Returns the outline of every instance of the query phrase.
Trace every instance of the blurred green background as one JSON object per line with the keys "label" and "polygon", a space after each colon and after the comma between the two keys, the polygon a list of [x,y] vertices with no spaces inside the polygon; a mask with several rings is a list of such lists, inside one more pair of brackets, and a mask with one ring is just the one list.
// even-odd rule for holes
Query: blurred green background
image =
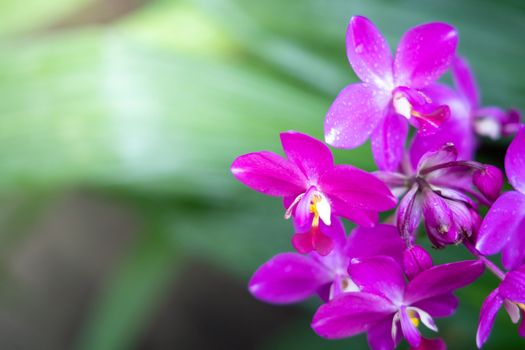
{"label": "blurred green background", "polygon": [[[408,27],[427,21],[448,21],[460,30],[460,53],[467,56],[476,72],[484,103],[525,109],[525,3],[521,1],[455,0],[428,1],[332,0],[179,0],[4,0],[0,2],[0,250],[2,280],[0,284],[0,349],[264,349],[367,349],[364,337],[334,342],[317,338],[308,326],[317,302],[287,307],[268,306],[256,301],[245,291],[248,278],[259,265],[278,252],[289,250],[290,224],[283,219],[280,201],[254,193],[233,180],[228,168],[238,154],[264,149],[279,151],[278,132],[294,128],[322,139],[323,115],[340,89],[356,79],[347,62],[344,44],[345,27],[352,14],[366,15],[378,25],[393,47]],[[459,293],[462,303],[455,317],[437,321],[450,349],[473,349],[480,303],[497,282],[487,275],[481,281]],[[518,337],[516,328],[502,311],[486,349],[524,349],[525,342]],[[337,160],[373,170],[369,147],[351,151],[336,151]],[[501,165],[506,143],[483,143],[480,158]],[[442,263],[464,255],[460,247],[433,254]]]}

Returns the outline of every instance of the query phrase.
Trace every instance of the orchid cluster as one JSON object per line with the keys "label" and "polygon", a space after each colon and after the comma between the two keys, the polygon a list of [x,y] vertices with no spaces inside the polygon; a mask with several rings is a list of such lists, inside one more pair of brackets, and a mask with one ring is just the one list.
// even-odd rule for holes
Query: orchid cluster
{"label": "orchid cluster", "polygon": [[[525,128],[521,127],[519,112],[492,106],[482,107],[473,74],[466,60],[456,54],[458,35],[454,27],[444,23],[430,23],[417,26],[404,33],[393,57],[386,40],[370,20],[357,15],[350,20],[346,38],[347,56],[352,67],[361,82],[349,85],[340,92],[328,111],[325,120],[325,142],[333,147],[350,149],[360,146],[369,139],[378,171],[370,173],[346,164],[335,164],[331,151],[324,143],[305,134],[293,131],[282,132],[280,136],[285,157],[266,151],[245,154],[235,159],[230,170],[240,182],[261,193],[282,198],[285,218],[290,218],[295,229],[290,241],[295,251],[278,254],[262,265],[251,278],[248,289],[257,299],[276,304],[296,303],[317,295],[323,303],[313,317],[312,328],[320,336],[331,339],[344,338],[366,332],[372,350],[393,350],[405,339],[412,349],[446,349],[444,339],[422,337],[420,327],[438,331],[435,319],[453,315],[458,306],[455,291],[472,283],[486,270],[494,274],[501,283],[486,299],[481,307],[476,343],[479,348],[487,341],[497,312],[503,305],[513,323],[518,323],[525,311]],[[507,151],[505,162],[506,175],[514,190],[500,194],[505,180],[503,172],[495,166],[479,163],[473,159],[479,137],[497,138],[514,137]],[[451,245],[463,245],[472,255],[473,259],[434,265],[430,254],[418,242],[425,232],[436,252]],[[454,88],[436,81],[450,69]],[[347,235],[341,219],[352,221],[357,226]],[[501,267],[487,257],[501,253]],[[525,322],[517,330],[525,338]],[[385,214],[381,223],[379,214],[390,211],[391,215]]]}

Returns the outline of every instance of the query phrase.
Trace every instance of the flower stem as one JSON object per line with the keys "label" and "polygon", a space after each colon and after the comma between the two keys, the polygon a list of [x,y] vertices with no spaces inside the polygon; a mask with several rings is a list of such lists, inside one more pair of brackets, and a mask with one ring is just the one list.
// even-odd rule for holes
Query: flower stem
{"label": "flower stem", "polygon": [[466,241],[462,242],[467,249],[467,250],[479,260],[483,262],[487,269],[491,271],[495,276],[502,280],[504,279],[506,274],[495,264],[486,257],[481,254],[470,242]]}

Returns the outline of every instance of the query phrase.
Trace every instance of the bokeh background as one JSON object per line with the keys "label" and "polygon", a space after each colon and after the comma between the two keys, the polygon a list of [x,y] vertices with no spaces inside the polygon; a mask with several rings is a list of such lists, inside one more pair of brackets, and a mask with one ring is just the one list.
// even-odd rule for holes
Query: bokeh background
{"label": "bokeh background", "polygon": [[[481,87],[484,103],[525,109],[525,5],[524,1],[452,0],[429,1],[284,0],[1,0],[0,9],[0,349],[28,350],[209,349],[366,349],[365,337],[333,342],[317,338],[308,326],[317,301],[294,306],[268,306],[253,299],[245,289],[251,272],[274,254],[289,250],[290,224],[283,219],[280,200],[259,195],[237,183],[228,171],[232,160],[240,154],[263,149],[280,151],[278,132],[294,128],[321,138],[324,114],[339,90],[356,79],[345,57],[344,36],[349,17],[358,13],[372,18],[393,46],[408,27],[427,21],[448,21],[460,30],[460,53],[469,57]],[[473,349],[480,303],[497,282],[487,275],[481,281],[459,293],[462,303],[455,317],[437,322],[451,349]],[[525,344],[502,311],[486,349],[523,349]],[[336,160],[374,170],[368,145],[354,151],[336,151]],[[479,157],[500,165],[508,140],[495,143],[484,140]],[[437,262],[445,262],[465,255],[460,247],[433,254]]]}

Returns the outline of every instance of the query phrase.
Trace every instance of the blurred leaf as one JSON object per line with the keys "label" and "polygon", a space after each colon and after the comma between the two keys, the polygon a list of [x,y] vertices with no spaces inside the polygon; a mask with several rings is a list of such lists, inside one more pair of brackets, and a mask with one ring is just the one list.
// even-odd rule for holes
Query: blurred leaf
{"label": "blurred leaf", "polygon": [[178,263],[181,259],[180,252],[176,251],[166,240],[164,232],[156,224],[146,229],[122,263],[109,280],[93,306],[79,339],[78,349],[116,350],[121,349],[129,349],[141,329],[148,324],[151,315],[167,284],[173,277],[178,268]]}
{"label": "blurred leaf", "polygon": [[[286,83],[257,67],[251,67],[243,61],[222,61],[193,56],[167,54],[147,49],[116,33],[108,35],[95,31],[71,33],[51,39],[28,43],[14,52],[8,44],[1,49],[0,72],[5,78],[0,85],[0,111],[4,116],[0,133],[0,170],[3,175],[0,181],[0,188],[8,189],[15,185],[45,187],[78,183],[121,186],[136,190],[218,197],[230,196],[234,182],[228,171],[232,159],[241,153],[262,149],[279,150],[278,132],[289,129],[298,129],[322,138],[322,121],[328,102]],[[352,159],[354,165],[370,167],[369,150],[365,148],[346,153],[346,159]]]}
{"label": "blurred leaf", "polygon": [[22,33],[28,31],[51,24],[65,16],[71,13],[75,10],[84,6],[94,0],[55,0],[51,1],[39,0],[19,0],[15,1],[0,1],[0,36],[4,36]]}

